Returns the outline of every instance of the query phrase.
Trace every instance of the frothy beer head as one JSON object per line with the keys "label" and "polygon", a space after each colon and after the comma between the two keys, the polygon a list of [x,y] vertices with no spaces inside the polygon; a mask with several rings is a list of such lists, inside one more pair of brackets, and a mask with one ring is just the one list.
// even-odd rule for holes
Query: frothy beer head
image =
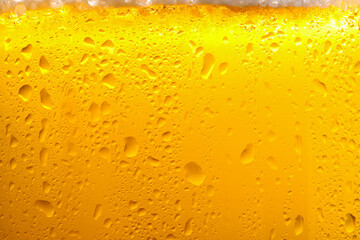
{"label": "frothy beer head", "polygon": [[283,0],[44,0],[34,1],[30,0],[18,1],[10,0],[1,2],[0,7],[0,11],[4,12],[12,10],[16,12],[18,15],[22,15],[25,9],[34,9],[43,7],[60,8],[65,5],[77,5],[80,9],[98,7],[109,7],[132,6],[136,6],[141,7],[162,4],[172,5],[173,4],[184,4],[189,5],[206,4],[223,5],[239,7],[251,6],[274,7],[324,7],[335,6],[345,8],[359,6],[359,0]]}

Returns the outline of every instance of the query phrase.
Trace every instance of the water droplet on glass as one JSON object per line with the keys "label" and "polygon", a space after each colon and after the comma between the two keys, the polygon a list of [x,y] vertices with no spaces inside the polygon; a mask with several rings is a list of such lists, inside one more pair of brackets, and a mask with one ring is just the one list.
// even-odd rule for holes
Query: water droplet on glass
{"label": "water droplet on glass", "polygon": [[190,162],[186,164],[184,168],[186,172],[186,178],[190,183],[194,185],[199,186],[204,182],[206,176],[205,175],[202,170],[202,169],[197,163],[193,162]]}

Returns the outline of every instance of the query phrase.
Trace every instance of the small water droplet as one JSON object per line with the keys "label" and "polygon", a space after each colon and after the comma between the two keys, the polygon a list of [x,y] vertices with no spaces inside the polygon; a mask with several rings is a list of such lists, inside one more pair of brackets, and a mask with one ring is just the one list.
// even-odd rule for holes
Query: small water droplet
{"label": "small water droplet", "polygon": [[166,240],[176,240],[176,238],[173,234],[169,234],[168,236],[167,234]]}
{"label": "small water droplet", "polygon": [[43,189],[44,193],[49,193],[50,191],[50,184],[46,181],[44,181],[43,184]]}
{"label": "small water droplet", "polygon": [[93,217],[94,220],[98,220],[102,213],[102,208],[103,208],[101,204],[97,204],[95,207]]}
{"label": "small water droplet", "polygon": [[17,166],[16,160],[17,159],[13,158],[9,161],[9,164],[11,169],[15,169],[16,165]]}
{"label": "small water droplet", "polygon": [[271,51],[273,52],[277,52],[279,49],[279,44],[277,43],[272,43],[270,46]]}
{"label": "small water droplet", "polygon": [[150,156],[146,159],[148,160],[150,165],[154,167],[158,167],[160,165],[160,161],[158,159],[154,158],[151,156]]}
{"label": "small water droplet", "polygon": [[147,65],[143,64],[142,66],[141,64],[141,69],[150,77],[148,78],[155,79],[156,77],[156,73],[150,69]]}
{"label": "small water droplet", "polygon": [[95,45],[95,43],[93,39],[89,37],[86,37],[84,40],[85,43],[93,46]]}
{"label": "small water droplet", "polygon": [[99,151],[101,157],[105,159],[110,159],[111,157],[111,153],[109,148],[107,147],[102,147]]}
{"label": "small water droplet", "polygon": [[91,116],[91,120],[94,121],[98,121],[100,118],[100,114],[101,112],[100,107],[97,103],[93,102],[92,102],[89,108],[89,111]]}
{"label": "small water droplet", "polygon": [[106,228],[110,228],[111,227],[113,223],[111,219],[109,218],[108,218],[104,220],[104,227]]}
{"label": "small water droplet", "polygon": [[332,43],[330,41],[326,41],[324,45],[324,52],[327,54],[329,54],[331,50]]}
{"label": "small water droplet", "polygon": [[10,143],[10,147],[14,148],[18,146],[19,145],[19,141],[15,136],[11,135]]}
{"label": "small water droplet", "polygon": [[221,75],[227,74],[226,73],[228,69],[228,65],[230,65],[226,62],[224,62],[220,64],[219,67],[219,71]]}
{"label": "small water droplet", "polygon": [[42,166],[46,166],[47,164],[49,152],[47,148],[45,147],[43,147],[40,151],[40,161]]}
{"label": "small water droplet", "polygon": [[247,164],[251,163],[254,159],[254,145],[250,143],[251,144],[247,144],[247,145],[243,151],[242,151],[240,159],[241,159],[241,163],[243,164]]}
{"label": "small water droplet", "polygon": [[270,168],[274,170],[277,170],[278,168],[277,162],[276,161],[274,157],[271,156],[267,158],[267,162]]}

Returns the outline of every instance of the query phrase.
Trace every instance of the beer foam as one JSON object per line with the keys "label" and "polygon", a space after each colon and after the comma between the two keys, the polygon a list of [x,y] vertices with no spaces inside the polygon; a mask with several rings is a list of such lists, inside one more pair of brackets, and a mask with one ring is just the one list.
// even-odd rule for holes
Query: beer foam
{"label": "beer foam", "polygon": [[0,0],[0,12],[14,11],[16,6],[21,5],[26,7],[26,9],[34,9],[46,7],[57,8],[70,4],[73,5],[79,5],[91,7],[110,7],[133,6],[143,7],[158,4],[163,4],[167,5],[176,4],[186,4],[190,5],[203,4],[222,5],[242,7],[248,6],[271,7],[277,8],[280,7],[327,7],[332,6],[345,8],[351,6],[360,6],[360,0]]}

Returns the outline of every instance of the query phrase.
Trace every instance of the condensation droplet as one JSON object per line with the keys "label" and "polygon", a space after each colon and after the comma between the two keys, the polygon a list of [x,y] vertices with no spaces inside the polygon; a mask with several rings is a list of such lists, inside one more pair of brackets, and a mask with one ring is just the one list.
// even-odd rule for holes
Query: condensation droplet
{"label": "condensation droplet", "polygon": [[46,166],[47,164],[49,152],[47,148],[43,147],[40,151],[40,161],[42,166]]}
{"label": "condensation droplet", "polygon": [[315,80],[313,81],[315,85],[322,93],[325,98],[327,94],[327,88],[325,84],[326,83],[324,83],[317,79],[313,79]]}
{"label": "condensation droplet", "polygon": [[329,54],[331,50],[332,43],[330,41],[326,41],[324,45],[324,52],[327,54]]}
{"label": "condensation droplet", "polygon": [[111,106],[108,102],[104,101],[101,105],[101,112],[106,115],[110,113],[111,111]]}
{"label": "condensation droplet", "polygon": [[278,168],[277,162],[276,161],[274,157],[271,156],[267,158],[267,162],[270,168],[274,170],[277,170]]}
{"label": "condensation droplet", "polygon": [[206,176],[205,175],[202,170],[202,169],[197,163],[193,162],[190,162],[186,164],[184,168],[186,172],[186,179],[192,184],[196,186],[200,186],[204,181]]}
{"label": "condensation droplet", "polygon": [[252,52],[253,52],[253,44],[252,43],[248,43],[246,47],[246,53],[248,54]]}
{"label": "condensation droplet", "polygon": [[160,117],[157,122],[157,126],[159,127],[163,127],[166,123],[166,122],[165,118]]}
{"label": "condensation droplet", "polygon": [[101,46],[101,47],[109,49],[112,53],[113,52],[114,46],[113,42],[110,40],[106,40]]}
{"label": "condensation droplet", "polygon": [[100,106],[94,102],[92,102],[89,108],[89,111],[91,116],[91,120],[96,121],[98,121],[100,118],[100,112],[101,114]]}
{"label": "condensation droplet", "polygon": [[206,53],[203,59],[203,67],[201,71],[201,74],[202,78],[207,79],[208,79],[211,74],[212,71],[214,67],[215,59],[213,55],[209,53]]}
{"label": "condensation droplet", "polygon": [[108,218],[104,220],[104,227],[106,228],[110,228],[111,227],[113,223],[111,219],[109,218]]}
{"label": "condensation droplet", "polygon": [[154,158],[151,156],[150,155],[147,159],[150,165],[154,167],[158,167],[160,165],[160,161],[158,159]]}
{"label": "condensation droplet", "polygon": [[277,52],[279,49],[279,44],[277,43],[272,43],[270,46],[271,51],[273,52]]}
{"label": "condensation droplet", "polygon": [[129,208],[131,211],[137,209],[138,207],[138,203],[134,201],[129,201]]}
{"label": "condensation droplet", "polygon": [[172,133],[168,131],[162,134],[162,138],[164,142],[168,142],[172,140]]}
{"label": "condensation droplet", "polygon": [[51,109],[53,108],[53,104],[52,101],[51,96],[44,87],[40,92],[40,99],[43,107],[47,109]]}
{"label": "condensation droplet", "polygon": [[276,138],[276,136],[275,132],[271,131],[269,131],[267,135],[269,142],[274,142]]}
{"label": "condensation droplet", "polygon": [[184,235],[186,236],[190,236],[192,234],[193,230],[192,223],[193,225],[193,219],[191,218],[189,219],[188,219],[185,225],[184,231]]}
{"label": "condensation droplet", "polygon": [[88,37],[87,36],[84,40],[84,43],[94,46],[95,44],[94,40],[92,38]]}
{"label": "condensation droplet", "polygon": [[14,148],[18,146],[19,145],[19,141],[15,136],[11,135],[10,142],[10,147]]}
{"label": "condensation droplet", "polygon": [[44,193],[49,193],[50,191],[50,184],[46,181],[44,181],[43,184],[43,189]]}
{"label": "condensation droplet", "polygon": [[111,158],[111,154],[110,149],[106,147],[102,147],[99,151],[101,157],[105,159],[109,159]]}
{"label": "condensation droplet", "polygon": [[31,53],[32,49],[32,44],[28,44],[28,45],[23,48],[22,47],[21,53],[25,53],[26,54]]}
{"label": "condensation droplet", "polygon": [[304,219],[303,218],[301,215],[298,215],[295,220],[294,227],[295,235],[297,235],[297,236],[301,234],[303,230]]}
{"label": "condensation droplet", "polygon": [[295,137],[295,147],[294,149],[297,154],[297,155],[301,155],[302,151],[302,140],[301,136],[297,135]]}
{"label": "condensation droplet", "polygon": [[254,145],[250,143],[251,144],[247,144],[247,145],[243,151],[242,151],[240,159],[242,164],[247,164],[251,163],[254,159]]}
{"label": "condensation droplet", "polygon": [[13,158],[9,161],[9,164],[11,169],[15,169],[16,165],[17,166],[16,160],[17,159]]}
{"label": "condensation droplet", "polygon": [[224,62],[220,64],[219,67],[219,71],[221,75],[227,74],[226,73],[228,69],[228,65],[230,65],[226,62]]}
{"label": "condensation droplet", "polygon": [[173,234],[169,234],[168,236],[167,234],[166,240],[176,240],[176,238]]}
{"label": "condensation droplet", "polygon": [[36,200],[35,203],[35,207],[42,212],[48,217],[52,217],[54,214],[55,209],[54,208],[52,204],[48,201],[44,200]]}
{"label": "condensation droplet", "polygon": [[111,73],[110,73],[106,75],[102,78],[102,83],[109,88],[112,89],[115,87],[116,80],[115,76]]}
{"label": "condensation droplet", "polygon": [[139,208],[141,209],[138,209],[137,215],[140,216],[145,216],[147,212],[144,208]]}
{"label": "condensation droplet", "polygon": [[274,240],[276,235],[275,233],[275,229],[273,227],[270,232],[270,237],[269,238],[270,240]]}
{"label": "condensation droplet", "polygon": [[49,71],[51,67],[48,61],[45,56],[41,56],[39,63],[40,68],[42,73],[46,73],[49,72]]}
{"label": "condensation droplet", "polygon": [[102,208],[103,208],[101,204],[97,204],[95,207],[93,217],[94,220],[98,220],[102,213]]}
{"label": "condensation droplet", "polygon": [[155,79],[156,77],[156,73],[150,69],[147,65],[143,64],[142,66],[141,64],[141,69],[150,77],[148,78]]}
{"label": "condensation droplet", "polygon": [[350,233],[354,232],[355,228],[355,223],[356,219],[352,214],[348,213],[347,215],[346,213],[346,217],[345,226],[346,232]]}
{"label": "condensation droplet", "polygon": [[137,142],[135,138],[133,137],[127,137],[123,140],[125,140],[125,143],[124,152],[127,157],[133,157],[137,155],[139,147]]}

